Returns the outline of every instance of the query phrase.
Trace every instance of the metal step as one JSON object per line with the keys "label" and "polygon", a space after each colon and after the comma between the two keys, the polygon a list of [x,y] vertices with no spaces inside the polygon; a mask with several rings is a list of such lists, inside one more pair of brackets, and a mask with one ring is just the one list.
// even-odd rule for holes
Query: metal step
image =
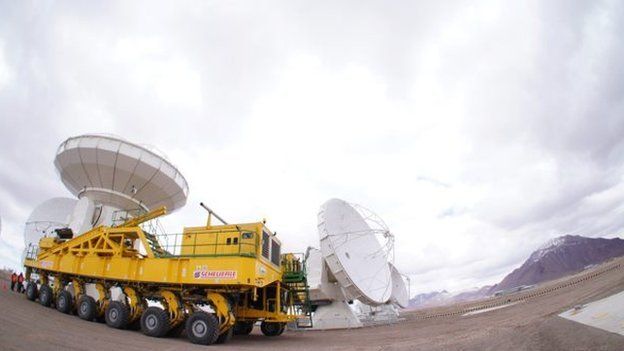
{"label": "metal step", "polygon": [[311,316],[307,318],[298,318],[296,321],[296,327],[299,329],[304,329],[313,328],[313,324]]}
{"label": "metal step", "polygon": [[163,248],[160,244],[158,238],[154,235],[150,233],[146,232],[144,232],[145,236],[146,239],[151,248],[155,255],[160,256],[167,256],[171,254]]}

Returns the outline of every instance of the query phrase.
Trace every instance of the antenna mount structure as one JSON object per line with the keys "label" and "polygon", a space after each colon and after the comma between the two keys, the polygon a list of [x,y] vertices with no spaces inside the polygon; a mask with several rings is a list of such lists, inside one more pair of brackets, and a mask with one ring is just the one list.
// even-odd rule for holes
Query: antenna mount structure
{"label": "antenna mount structure", "polygon": [[[370,316],[385,315],[388,320],[399,318],[395,308],[407,305],[406,299],[408,295],[403,278],[390,262],[394,260],[394,236],[381,218],[363,206],[348,203],[339,199],[330,199],[321,206],[318,215],[318,229],[320,241],[320,249],[308,248],[306,255],[306,267],[312,303],[317,306],[313,318],[314,329],[332,329],[362,327],[372,318],[374,323],[379,322],[379,318]],[[365,318],[359,318],[349,304],[355,299],[368,311]]]}

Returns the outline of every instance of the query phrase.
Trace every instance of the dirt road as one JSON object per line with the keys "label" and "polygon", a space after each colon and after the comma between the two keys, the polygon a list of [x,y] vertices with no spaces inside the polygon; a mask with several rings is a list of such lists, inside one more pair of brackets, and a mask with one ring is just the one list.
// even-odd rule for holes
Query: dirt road
{"label": "dirt road", "polygon": [[475,304],[468,304],[436,309],[404,313],[400,324],[351,330],[303,332],[287,332],[278,338],[267,338],[255,332],[250,336],[236,337],[226,345],[202,346],[190,344],[184,337],[176,339],[167,338],[157,339],[144,336],[140,332],[116,330],[95,322],[85,322],[75,316],[61,314],[52,308],[45,308],[38,304],[26,300],[25,296],[0,289],[0,349],[7,350],[171,350],[202,349],[245,350],[249,349],[294,350],[354,349],[363,350],[602,350],[624,350],[624,336],[600,330],[560,318],[557,314],[575,305],[599,299],[624,290],[624,263],[616,269],[612,269],[586,279],[579,279],[579,275],[542,286],[543,293],[526,293],[522,296],[508,297],[516,303],[509,306],[467,316],[462,316],[466,310],[474,308]]}

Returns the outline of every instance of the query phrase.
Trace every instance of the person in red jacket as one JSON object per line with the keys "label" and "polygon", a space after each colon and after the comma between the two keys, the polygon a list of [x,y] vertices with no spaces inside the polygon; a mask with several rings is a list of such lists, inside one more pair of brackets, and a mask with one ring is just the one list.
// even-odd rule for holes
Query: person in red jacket
{"label": "person in red jacket", "polygon": [[23,283],[24,281],[24,277],[22,273],[21,272],[17,278],[17,290],[19,293],[23,293],[25,290]]}
{"label": "person in red jacket", "polygon": [[11,278],[11,290],[14,291],[15,289],[15,288],[17,281],[17,275],[16,273],[12,273]]}

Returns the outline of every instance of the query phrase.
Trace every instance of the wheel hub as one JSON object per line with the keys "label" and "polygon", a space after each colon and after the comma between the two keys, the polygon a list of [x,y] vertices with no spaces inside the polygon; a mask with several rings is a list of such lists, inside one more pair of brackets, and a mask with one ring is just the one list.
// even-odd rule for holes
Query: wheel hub
{"label": "wheel hub", "polygon": [[207,324],[203,321],[195,321],[192,326],[193,335],[194,334],[198,337],[203,337],[207,332],[207,328],[208,330]]}
{"label": "wheel hub", "polygon": [[149,315],[146,319],[146,324],[149,329],[153,329],[157,326],[158,322],[156,317],[152,315]]}
{"label": "wheel hub", "polygon": [[118,311],[115,309],[111,309],[109,312],[109,319],[112,321],[116,321],[118,316]]}

